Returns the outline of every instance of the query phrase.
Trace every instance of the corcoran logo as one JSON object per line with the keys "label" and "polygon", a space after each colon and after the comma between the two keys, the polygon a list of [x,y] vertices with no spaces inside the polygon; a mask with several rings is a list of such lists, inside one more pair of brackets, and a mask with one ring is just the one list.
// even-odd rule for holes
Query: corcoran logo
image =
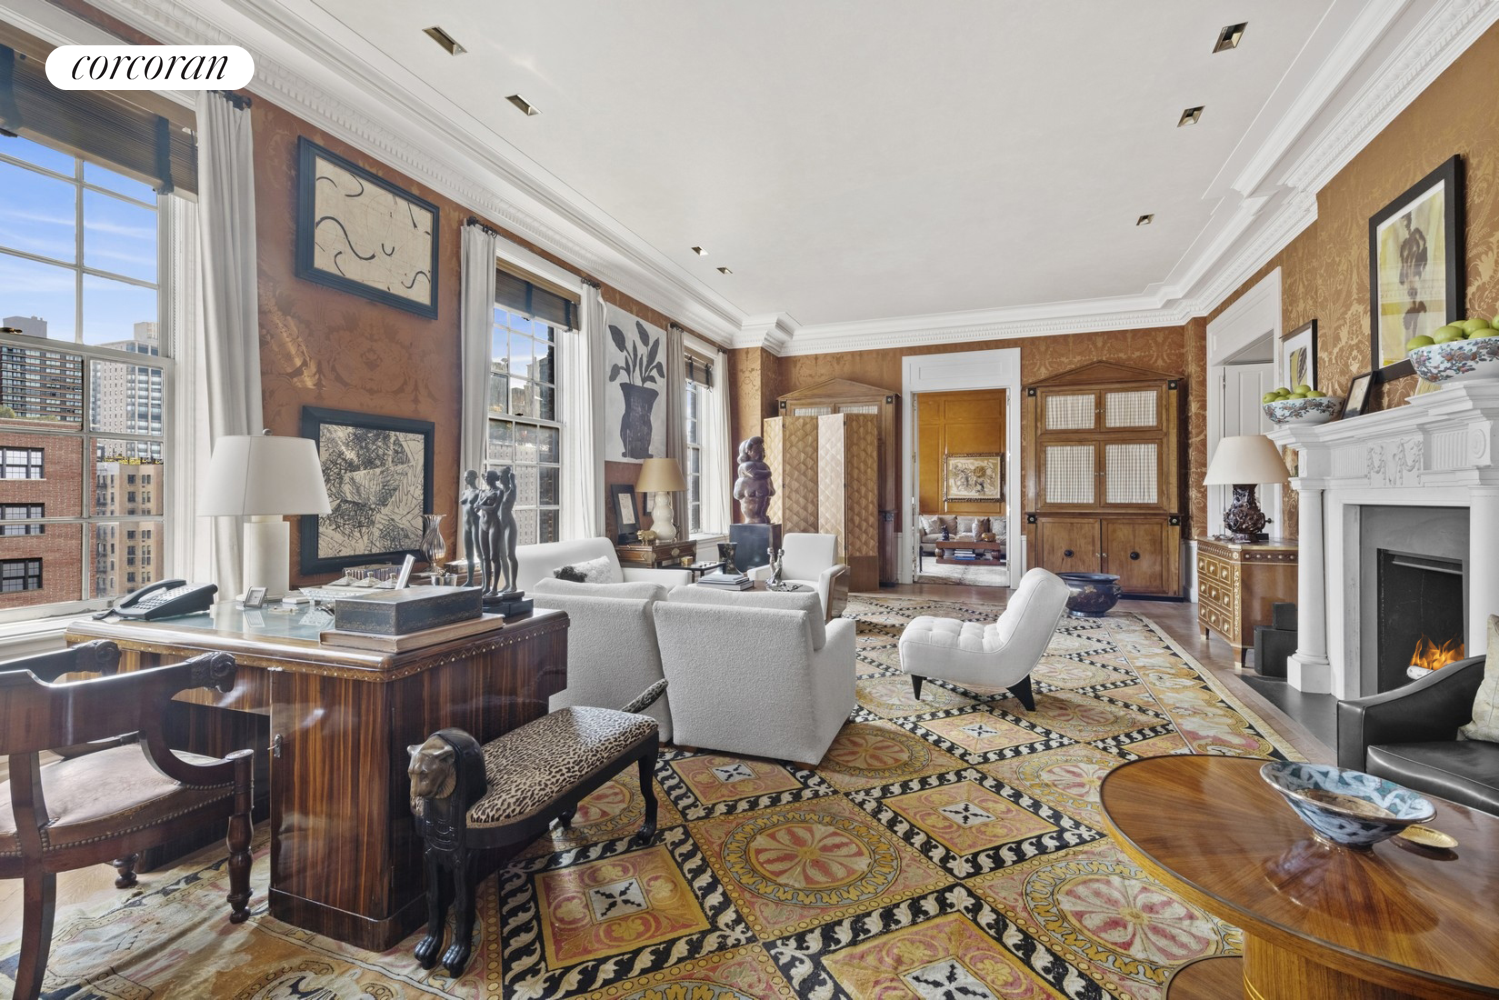
{"label": "corcoran logo", "polygon": [[243,47],[228,45],[170,46],[166,45],[64,45],[53,50],[47,58],[46,71],[50,83],[57,88],[67,90],[236,90],[247,86],[254,74],[253,59]]}

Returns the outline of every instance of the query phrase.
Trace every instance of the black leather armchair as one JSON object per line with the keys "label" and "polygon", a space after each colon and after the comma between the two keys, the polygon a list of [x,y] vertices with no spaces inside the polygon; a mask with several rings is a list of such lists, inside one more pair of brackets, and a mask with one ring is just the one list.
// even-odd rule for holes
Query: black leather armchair
{"label": "black leather armchair", "polygon": [[1338,703],[1338,765],[1370,773],[1475,809],[1499,815],[1499,743],[1457,740],[1457,728],[1471,721],[1474,698],[1484,675],[1484,657],[1452,663],[1413,683],[1376,696]]}

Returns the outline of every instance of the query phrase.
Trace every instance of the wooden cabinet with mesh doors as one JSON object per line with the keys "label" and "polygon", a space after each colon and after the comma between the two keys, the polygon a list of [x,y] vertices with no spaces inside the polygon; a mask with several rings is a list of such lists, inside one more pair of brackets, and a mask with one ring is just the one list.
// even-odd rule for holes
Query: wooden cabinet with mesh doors
{"label": "wooden cabinet with mesh doors", "polygon": [[1028,533],[1031,564],[1056,572],[1110,573],[1119,576],[1122,590],[1129,595],[1180,598],[1180,548],[1184,507],[1181,468],[1181,411],[1185,394],[1184,380],[1176,376],[1109,362],[1094,362],[1028,385],[1023,402],[1030,446],[1025,453],[1025,529]]}

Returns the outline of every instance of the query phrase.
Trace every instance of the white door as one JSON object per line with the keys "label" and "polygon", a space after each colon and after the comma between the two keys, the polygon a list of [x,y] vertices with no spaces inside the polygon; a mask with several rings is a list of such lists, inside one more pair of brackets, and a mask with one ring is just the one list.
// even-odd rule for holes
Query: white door
{"label": "white door", "polygon": [[[1261,401],[1263,395],[1275,388],[1275,367],[1272,363],[1226,365],[1221,367],[1223,396],[1222,417],[1217,440],[1224,437],[1268,432],[1274,428],[1264,413]],[[1211,534],[1224,534],[1223,513],[1232,499],[1232,488],[1228,486],[1208,486],[1208,510]],[[1272,536],[1279,536],[1281,486],[1259,486],[1258,497],[1261,509],[1272,521],[1265,529]]]}

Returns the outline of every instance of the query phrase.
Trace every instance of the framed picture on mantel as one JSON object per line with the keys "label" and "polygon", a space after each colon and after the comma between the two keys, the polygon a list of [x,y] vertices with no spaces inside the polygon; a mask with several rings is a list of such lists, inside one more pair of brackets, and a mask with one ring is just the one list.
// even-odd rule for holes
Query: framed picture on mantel
{"label": "framed picture on mantel", "polygon": [[1372,370],[1378,383],[1414,374],[1405,346],[1412,337],[1432,334],[1436,329],[1460,319],[1465,306],[1464,201],[1462,160],[1454,155],[1369,220],[1370,298]]}

